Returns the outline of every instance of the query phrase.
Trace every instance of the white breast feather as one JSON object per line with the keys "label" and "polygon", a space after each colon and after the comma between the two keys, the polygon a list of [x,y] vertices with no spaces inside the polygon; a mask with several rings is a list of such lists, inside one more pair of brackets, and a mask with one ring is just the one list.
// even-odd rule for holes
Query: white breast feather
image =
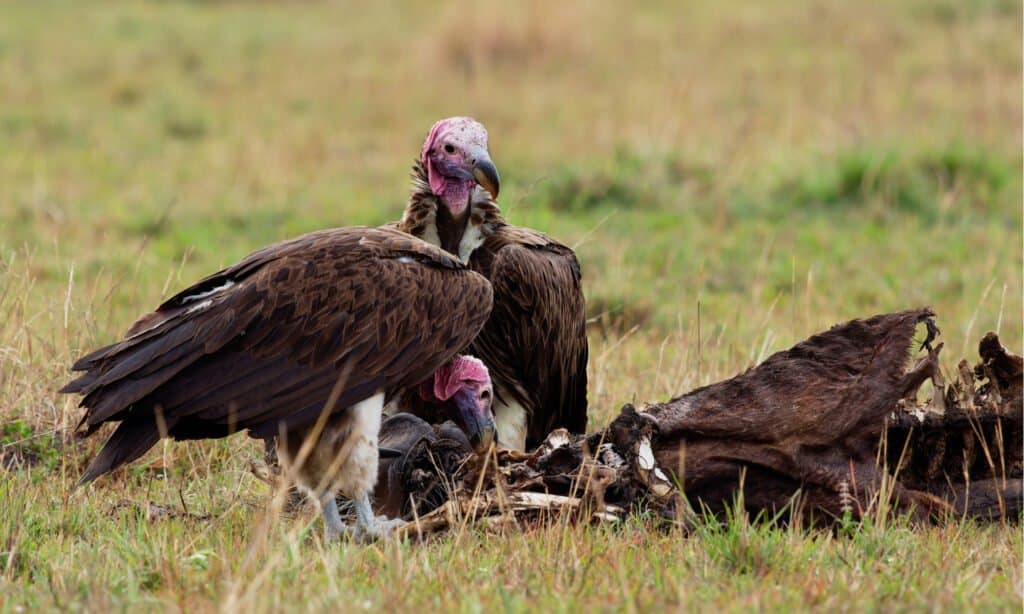
{"label": "white breast feather", "polygon": [[525,450],[526,436],[526,422],[527,418],[525,409],[518,403],[514,401],[505,403],[496,398],[493,404],[496,428],[499,442],[502,446],[521,451]]}
{"label": "white breast feather", "polygon": [[470,224],[464,233],[459,245],[459,259],[464,263],[468,262],[469,258],[472,254],[483,242],[485,238],[481,225],[474,225]]}

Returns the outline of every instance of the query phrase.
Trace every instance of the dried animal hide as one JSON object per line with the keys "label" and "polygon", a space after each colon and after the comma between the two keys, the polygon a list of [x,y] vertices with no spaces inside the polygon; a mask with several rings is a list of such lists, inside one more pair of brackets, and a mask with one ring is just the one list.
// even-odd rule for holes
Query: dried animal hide
{"label": "dried animal hide", "polygon": [[[654,454],[658,463],[680,477],[687,498],[717,512],[740,494],[748,512],[778,512],[791,503],[804,518],[823,523],[848,513],[858,517],[891,499],[898,510],[911,513],[918,520],[958,512],[986,518],[1020,514],[1022,400],[1021,395],[1021,357],[1008,354],[991,332],[980,344],[981,362],[975,370],[987,380],[980,387],[972,377],[945,388],[937,365],[940,346],[930,348],[936,329],[929,310],[916,310],[848,322],[816,335],[735,378],[696,390],[666,403],[647,407],[646,415],[659,425]],[[926,322],[928,355],[907,372],[904,367],[916,324]],[[940,393],[925,403],[917,402],[918,389],[930,378]],[[957,461],[958,450],[970,449],[965,463]],[[938,439],[952,443],[941,449],[933,445]],[[979,497],[966,497],[972,484]],[[1000,502],[995,508],[983,501]]]}

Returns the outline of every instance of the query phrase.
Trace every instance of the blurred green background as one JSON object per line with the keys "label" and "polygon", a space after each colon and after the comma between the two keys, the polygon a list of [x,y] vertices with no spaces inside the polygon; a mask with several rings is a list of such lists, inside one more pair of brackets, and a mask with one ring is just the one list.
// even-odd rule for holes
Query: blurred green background
{"label": "blurred green background", "polygon": [[[702,378],[725,374],[839,320],[925,304],[936,306],[954,354],[966,354],[983,330],[997,327],[1013,341],[1021,336],[1021,23],[1018,3],[1001,1],[771,2],[506,3],[479,0],[444,4],[404,2],[7,2],[0,18],[0,243],[7,274],[32,287],[22,306],[30,313],[58,314],[33,321],[33,335],[64,327],[70,352],[118,337],[135,316],[181,286],[270,242],[326,226],[382,223],[399,217],[408,193],[408,171],[433,120],[463,113],[484,121],[503,180],[502,206],[511,222],[536,227],[576,247],[584,267],[595,353],[615,347],[597,367],[627,375],[607,403],[680,391],[708,361]],[[679,372],[652,386],[666,363]],[[698,302],[703,336],[696,340]]]}

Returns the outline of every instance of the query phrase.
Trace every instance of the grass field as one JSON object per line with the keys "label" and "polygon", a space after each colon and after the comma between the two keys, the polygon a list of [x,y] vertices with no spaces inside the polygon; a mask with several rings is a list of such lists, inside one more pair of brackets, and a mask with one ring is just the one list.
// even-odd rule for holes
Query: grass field
{"label": "grass field", "polygon": [[[1019,353],[1022,339],[1021,5],[1012,1],[762,2],[521,3],[187,2],[18,2],[0,1],[0,465],[0,609],[360,610],[426,608],[438,610],[790,609],[1019,611],[1024,597],[1020,528],[959,523],[920,530],[881,516],[833,535],[751,524],[703,525],[691,539],[654,531],[637,522],[613,529],[558,525],[504,537],[468,530],[429,544],[323,545],[313,517],[283,518],[267,510],[267,489],[247,473],[259,447],[244,438],[159,446],[142,462],[78,492],[71,487],[100,441],[69,438],[80,415],[74,400],[55,394],[76,355],[120,336],[135,317],[184,285],[272,241],[328,226],[381,223],[399,217],[408,191],[407,173],[430,124],[440,117],[467,113],[485,122],[503,182],[502,207],[512,222],[539,228],[578,248],[591,316],[591,424],[601,426],[627,401],[656,400],[727,377],[837,321],[927,304],[938,311],[948,365],[975,356],[977,339],[994,329]],[[149,503],[179,515],[147,520]]]}

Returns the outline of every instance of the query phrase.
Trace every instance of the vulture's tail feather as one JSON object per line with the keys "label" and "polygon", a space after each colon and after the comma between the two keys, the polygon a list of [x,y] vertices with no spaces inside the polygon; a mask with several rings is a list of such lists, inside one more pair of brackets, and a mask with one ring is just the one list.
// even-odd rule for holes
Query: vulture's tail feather
{"label": "vulture's tail feather", "polygon": [[96,380],[97,375],[91,372],[87,372],[63,386],[59,390],[60,393],[79,393],[92,384]]}
{"label": "vulture's tail feather", "polygon": [[134,404],[145,404],[146,397],[203,357],[207,351],[203,329],[193,319],[179,318],[162,324],[161,335],[137,336],[99,350],[105,357],[88,362],[87,371],[60,389],[65,393],[79,393],[84,395],[81,405],[88,408],[82,423],[94,426],[106,421],[119,419],[124,411]]}
{"label": "vulture's tail feather", "polygon": [[128,420],[121,422],[115,431],[106,442],[100,452],[89,465],[77,485],[81,486],[141,456],[158,442],[160,438],[160,431],[156,423],[151,418],[146,420]]}

